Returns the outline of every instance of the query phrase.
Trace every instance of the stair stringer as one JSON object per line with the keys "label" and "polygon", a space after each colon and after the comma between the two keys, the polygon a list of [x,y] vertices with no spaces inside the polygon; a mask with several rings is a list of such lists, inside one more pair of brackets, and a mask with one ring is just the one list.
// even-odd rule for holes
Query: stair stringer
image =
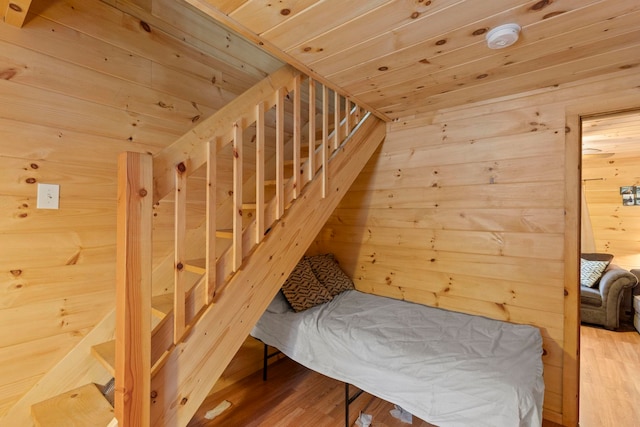
{"label": "stair stringer", "polygon": [[229,282],[216,296],[216,301],[206,309],[196,324],[191,327],[183,341],[176,345],[151,380],[151,425],[161,425],[166,427],[186,426],[237,351],[288,275],[303,255],[362,169],[386,135],[386,124],[372,115],[350,139],[335,154],[328,165],[328,185],[325,198],[322,198],[323,181],[318,177],[308,184],[303,193],[289,209],[280,221],[275,224],[261,244],[245,259],[240,270],[233,275]]}

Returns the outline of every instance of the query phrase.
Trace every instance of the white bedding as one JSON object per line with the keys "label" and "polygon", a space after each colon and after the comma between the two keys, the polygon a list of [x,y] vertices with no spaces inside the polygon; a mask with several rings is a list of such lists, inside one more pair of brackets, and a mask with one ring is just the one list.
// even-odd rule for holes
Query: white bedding
{"label": "white bedding", "polygon": [[331,302],[297,313],[290,311],[280,314],[266,311],[250,335],[278,349],[292,359],[313,370],[338,380],[350,383],[376,396],[398,405],[421,419],[441,427],[472,426],[503,427],[540,426],[542,422],[543,384],[542,340],[538,329],[530,326],[512,324],[367,294],[352,290],[338,295]]}

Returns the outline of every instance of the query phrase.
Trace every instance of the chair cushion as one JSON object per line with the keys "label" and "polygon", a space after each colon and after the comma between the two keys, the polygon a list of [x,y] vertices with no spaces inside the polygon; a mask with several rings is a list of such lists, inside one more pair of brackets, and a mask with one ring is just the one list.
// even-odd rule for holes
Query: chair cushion
{"label": "chair cushion", "polygon": [[587,305],[595,307],[602,307],[602,298],[600,292],[597,288],[594,288],[582,286],[580,293],[580,298],[581,304]]}

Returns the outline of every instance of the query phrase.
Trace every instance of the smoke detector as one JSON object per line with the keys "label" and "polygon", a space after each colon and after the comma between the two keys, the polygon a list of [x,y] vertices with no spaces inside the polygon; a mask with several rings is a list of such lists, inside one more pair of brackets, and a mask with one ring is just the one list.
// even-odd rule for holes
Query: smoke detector
{"label": "smoke detector", "polygon": [[494,49],[499,49],[507,47],[513,44],[518,40],[521,27],[517,24],[504,24],[491,30],[486,34],[486,38],[489,48]]}

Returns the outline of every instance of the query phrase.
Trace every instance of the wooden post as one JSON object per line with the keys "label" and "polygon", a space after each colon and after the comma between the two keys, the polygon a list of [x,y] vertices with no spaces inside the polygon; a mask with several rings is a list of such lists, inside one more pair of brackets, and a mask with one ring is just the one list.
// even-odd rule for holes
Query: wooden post
{"label": "wooden post", "polygon": [[153,189],[152,156],[140,153],[122,153],[118,159],[117,235],[116,296],[116,333],[115,378],[116,382],[115,395],[115,414],[120,427],[147,427],[150,423],[150,367],[151,331],[151,284],[152,262],[152,201]]}
{"label": "wooden post", "polygon": [[257,106],[256,117],[256,212],[255,216],[256,226],[256,242],[260,242],[264,236],[265,228],[265,152],[265,107],[264,102],[259,102]]}
{"label": "wooden post", "polygon": [[207,181],[206,206],[206,292],[206,298],[205,300],[207,305],[211,303],[215,294],[217,282],[216,259],[216,215],[217,211],[216,202],[217,178],[217,155],[216,151],[217,143],[217,139],[208,142]]}
{"label": "wooden post", "polygon": [[233,256],[233,272],[237,271],[240,267],[242,263],[242,231],[243,223],[242,219],[243,191],[243,123],[241,119],[239,122],[234,123],[233,134],[234,134],[233,151],[233,240],[232,244]]}
{"label": "wooden post", "polygon": [[351,103],[349,99],[350,98],[345,97],[345,138],[350,134],[352,129],[351,114]]}
{"label": "wooden post", "polygon": [[316,169],[315,162],[316,125],[316,90],[315,81],[309,76],[309,120],[308,124],[309,136],[308,178],[307,181],[311,181],[315,174]]}
{"label": "wooden post", "polygon": [[301,84],[301,77],[298,73],[294,80],[293,118],[293,158],[294,162],[293,171],[293,199],[297,198],[300,192],[302,186],[301,183],[300,169],[301,163],[300,147],[301,141],[301,96],[300,92]]}
{"label": "wooden post", "polygon": [[182,162],[177,165],[175,172],[174,225],[174,329],[174,343],[177,344],[184,334],[186,322],[185,313],[185,275],[186,271],[185,266],[186,240],[186,213],[187,173],[185,165]]}
{"label": "wooden post", "polygon": [[326,196],[328,184],[328,160],[329,140],[328,136],[329,122],[329,99],[328,87],[323,85],[323,90],[322,99],[323,103],[322,120],[323,131],[321,148],[322,152],[322,169],[321,173],[322,183],[322,197],[325,198]]}
{"label": "wooden post", "polygon": [[338,92],[334,90],[334,130],[333,147],[332,152],[337,149],[341,141],[341,129],[340,125],[341,119],[341,111],[340,96]]}
{"label": "wooden post", "polygon": [[276,219],[280,219],[284,212],[285,201],[284,198],[284,130],[284,103],[285,91],[282,87],[277,89],[276,110],[276,202]]}

